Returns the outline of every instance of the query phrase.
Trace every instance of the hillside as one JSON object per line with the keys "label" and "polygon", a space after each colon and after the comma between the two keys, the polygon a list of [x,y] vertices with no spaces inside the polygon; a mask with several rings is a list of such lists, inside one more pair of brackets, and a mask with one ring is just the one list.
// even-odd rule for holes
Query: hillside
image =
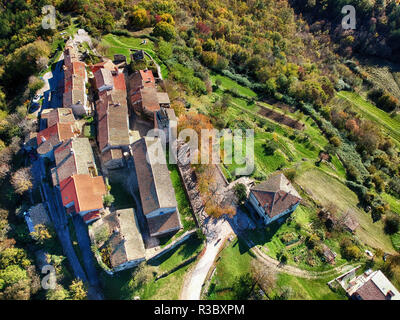
{"label": "hillside", "polygon": [[[246,235],[264,254],[306,271],[336,274],[333,266],[326,263],[321,252],[327,246],[336,253],[337,267],[358,264],[379,266],[396,285],[400,284],[398,259],[400,247],[400,69],[397,61],[400,55],[400,10],[394,1],[352,1],[360,12],[359,29],[346,32],[338,29],[342,1],[314,1],[292,0],[253,0],[249,1],[223,0],[96,0],[61,0],[25,1],[1,1],[0,54],[0,186],[4,191],[0,197],[0,267],[8,272],[0,271],[0,299],[54,299],[37,286],[39,277],[34,265],[32,246],[22,213],[41,197],[39,188],[32,191],[32,181],[30,159],[22,147],[25,135],[38,131],[36,117],[30,105],[35,95],[43,86],[43,75],[54,69],[63,51],[66,39],[82,28],[89,32],[93,46],[83,41],[79,48],[88,66],[119,53],[127,57],[126,73],[144,69],[156,71],[159,64],[171,105],[179,119],[179,128],[254,129],[255,170],[248,177],[258,184],[276,172],[283,172],[301,194],[303,201],[291,217],[283,223],[260,227]],[[209,279],[209,289],[202,294],[206,298],[237,298],[235,284],[240,277],[254,276],[254,258],[240,237],[220,253],[215,275]],[[111,291],[105,296],[112,298],[177,299],[191,264],[157,282],[151,268],[143,270],[152,276],[142,287],[135,284],[136,272],[126,272],[117,282],[105,275],[101,283]],[[328,288],[326,275],[311,281],[283,273],[277,274],[268,298],[340,299],[343,295]],[[72,274],[52,233],[47,245],[63,275],[61,292],[71,291]],[[57,10],[56,29],[42,30],[40,11],[43,4],[53,4]],[[176,250],[171,256],[177,266],[184,261],[181,251],[198,254],[203,246],[196,242]],[[235,171],[241,163],[220,163],[220,168],[228,183],[241,178]],[[350,210],[361,226],[353,235],[338,222]],[[200,165],[197,169],[202,191],[210,189]],[[139,48],[147,54],[142,61],[132,61],[130,54]],[[328,226],[322,215],[330,211],[337,224]],[[163,272],[174,269],[167,258],[159,263]],[[171,167],[176,184],[181,180],[175,167]],[[245,207],[240,206],[250,220],[256,220]],[[374,252],[375,256],[370,262],[365,250]],[[213,213],[219,218],[223,210],[214,209]],[[384,252],[394,258],[383,261]],[[287,293],[286,286],[292,286],[295,292]],[[238,262],[237,266],[228,264],[230,260]],[[315,284],[316,292],[310,289]]]}

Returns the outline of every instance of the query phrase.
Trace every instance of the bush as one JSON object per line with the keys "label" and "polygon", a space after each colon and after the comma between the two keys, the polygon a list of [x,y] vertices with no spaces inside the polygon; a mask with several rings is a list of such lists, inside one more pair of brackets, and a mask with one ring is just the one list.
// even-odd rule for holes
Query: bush
{"label": "bush", "polygon": [[112,206],[111,205],[114,201],[115,199],[113,195],[112,194],[108,194],[103,197],[103,202],[106,207]]}
{"label": "bush", "polygon": [[245,185],[241,183],[237,183],[239,184],[235,184],[234,189],[235,194],[240,202],[242,203],[246,201],[247,197],[247,189]]}
{"label": "bush", "polygon": [[390,234],[390,235],[393,234],[397,233],[399,231],[400,223],[400,217],[396,214],[391,214],[387,216],[385,220],[385,225],[384,229],[385,233]]}
{"label": "bush", "polygon": [[360,249],[355,245],[351,239],[347,238],[341,241],[341,253],[343,257],[347,260],[357,260],[361,258],[362,254]]}
{"label": "bush", "polygon": [[320,240],[318,236],[315,234],[311,234],[313,235],[309,235],[306,239],[306,242],[305,242],[308,249],[313,249],[318,244]]}
{"label": "bush", "polygon": [[176,36],[174,26],[166,22],[162,21],[158,23],[157,23],[153,30],[152,36],[153,35],[157,37],[162,37],[165,41],[169,41],[175,38]]}

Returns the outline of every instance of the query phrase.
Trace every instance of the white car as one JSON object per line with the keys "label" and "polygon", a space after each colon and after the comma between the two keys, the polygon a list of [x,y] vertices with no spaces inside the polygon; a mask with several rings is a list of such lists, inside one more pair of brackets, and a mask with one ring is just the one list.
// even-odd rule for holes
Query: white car
{"label": "white car", "polygon": [[41,96],[39,95],[35,95],[32,100],[33,105],[34,104],[38,104],[40,100]]}

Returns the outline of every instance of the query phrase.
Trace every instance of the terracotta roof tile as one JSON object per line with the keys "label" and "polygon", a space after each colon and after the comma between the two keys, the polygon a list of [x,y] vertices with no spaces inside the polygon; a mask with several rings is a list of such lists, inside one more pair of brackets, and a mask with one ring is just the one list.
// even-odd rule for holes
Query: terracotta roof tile
{"label": "terracotta roof tile", "polygon": [[63,205],[66,206],[73,201],[75,212],[99,210],[99,209],[103,208],[103,196],[107,193],[103,179],[101,176],[93,177],[86,174],[75,174],[60,182],[60,188]]}

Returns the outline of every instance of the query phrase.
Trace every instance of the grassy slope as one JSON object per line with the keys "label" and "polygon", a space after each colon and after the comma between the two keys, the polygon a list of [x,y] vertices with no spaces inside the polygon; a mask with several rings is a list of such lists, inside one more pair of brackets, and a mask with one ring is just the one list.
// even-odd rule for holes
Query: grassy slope
{"label": "grassy slope", "polygon": [[[250,254],[246,245],[239,240],[235,240],[230,244],[221,252],[220,257],[217,263],[216,270],[209,288],[209,294],[207,298],[211,300],[218,299],[224,300],[234,298],[231,288],[238,277],[245,274],[250,271],[251,260],[255,258]],[[283,287],[292,287],[294,295],[291,299],[323,300],[346,299],[342,295],[332,292],[326,284],[331,278],[327,279],[309,280],[281,273],[280,272],[277,276],[277,287],[273,289],[271,297],[280,292]]]}
{"label": "grassy slope", "polygon": [[159,60],[157,55],[155,51],[155,47],[154,43],[150,39],[146,39],[146,44],[141,44],[144,38],[130,37],[122,36],[118,36],[111,34],[106,34],[102,39],[101,44],[108,47],[107,53],[107,57],[112,58],[114,54],[124,54],[127,58],[127,62],[130,63],[130,56],[131,52],[130,49],[142,49],[148,53],[160,66],[163,77],[166,78],[168,74],[168,71],[165,65]]}
{"label": "grassy slope", "polygon": [[[232,98],[232,102],[225,115],[228,122],[234,122],[240,120],[246,121],[253,126],[260,119],[264,119],[265,123],[264,129],[259,124],[255,131],[255,160],[257,168],[265,174],[271,173],[282,167],[287,167],[306,158],[313,161],[317,159],[319,151],[325,147],[329,143],[321,133],[317,126],[311,118],[300,115],[300,119],[306,126],[302,132],[310,137],[310,142],[300,142],[287,138],[294,133],[293,129],[279,124],[269,119],[257,115],[257,105],[240,98]],[[250,89],[242,86],[225,76],[213,74],[211,78],[214,84],[217,78],[222,81],[220,86],[207,101],[202,101],[198,106],[201,111],[204,104],[209,104],[216,99],[222,96],[223,90],[228,89],[236,88],[240,94],[249,98],[255,98],[255,93]],[[344,167],[335,155],[332,161],[333,167],[322,165],[323,169],[344,179],[346,175]],[[269,141],[275,137],[281,149],[271,155],[265,153],[264,145],[266,141]],[[227,166],[229,172],[233,173],[234,169],[241,166],[234,163]],[[278,112],[281,112],[279,108],[275,108],[264,103],[262,104]],[[274,133],[264,131],[266,127],[272,128]],[[297,114],[288,114],[286,115],[295,119]]]}
{"label": "grassy slope", "polygon": [[360,226],[357,230],[356,234],[362,242],[374,248],[378,247],[387,252],[394,252],[390,238],[383,233],[383,222],[379,222],[373,223],[371,216],[358,208],[357,206],[358,200],[357,195],[339,181],[318,169],[313,169],[304,172],[296,178],[296,182],[303,186],[306,191],[311,194],[313,198],[317,200],[325,206],[326,206],[330,203],[334,203],[338,207],[340,211],[345,213],[350,208],[356,213]]}
{"label": "grassy slope", "polygon": [[338,93],[338,96],[345,99],[354,105],[366,118],[375,122],[381,125],[384,130],[393,138],[397,140],[398,143],[400,143],[400,122],[395,119],[390,117],[388,113],[376,107],[371,103],[367,101],[357,94],[358,93],[342,91]]}

